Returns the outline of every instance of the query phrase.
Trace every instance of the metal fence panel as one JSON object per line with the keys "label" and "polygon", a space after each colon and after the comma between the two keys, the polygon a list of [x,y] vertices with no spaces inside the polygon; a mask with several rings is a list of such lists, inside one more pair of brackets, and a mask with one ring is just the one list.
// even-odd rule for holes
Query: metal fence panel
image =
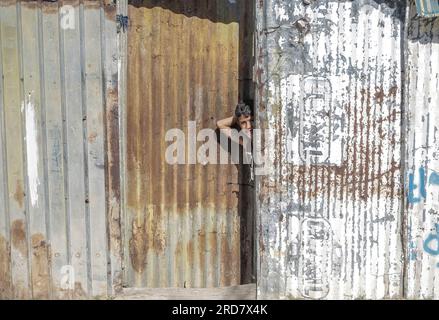
{"label": "metal fence panel", "polygon": [[410,8],[407,32],[406,92],[407,120],[407,149],[406,196],[408,208],[406,214],[406,228],[405,232],[406,242],[406,292],[408,298],[425,299],[439,299],[439,294],[439,199],[438,195],[439,187],[439,149],[438,134],[439,114],[438,110],[439,100],[438,88],[439,84],[439,18],[433,19],[424,19],[416,16],[416,7],[414,1],[410,1]]}
{"label": "metal fence panel", "polygon": [[129,6],[130,26],[128,36],[128,92],[126,112],[125,189],[126,198],[125,255],[126,282],[128,286],[143,287],[210,287],[240,284],[240,223],[238,190],[241,196],[237,169],[233,164],[223,165],[192,163],[188,157],[185,165],[168,165],[165,160],[166,149],[171,143],[164,141],[167,130],[175,128],[183,130],[187,142],[186,146],[190,149],[190,131],[216,127],[216,120],[231,115],[238,100],[240,69],[240,25],[239,8],[245,9],[246,3],[242,2],[192,0],[194,1],[132,1]]}
{"label": "metal fence panel", "polygon": [[263,134],[263,143],[265,150],[265,174],[260,176],[257,188],[259,203],[258,298],[305,298],[374,299],[400,297],[402,290],[403,261],[401,235],[401,223],[403,184],[400,162],[402,108],[401,103],[401,39],[403,30],[405,2],[400,1],[294,1],[271,0],[257,3],[257,118],[260,128],[270,130]]}
{"label": "metal fence panel", "polygon": [[33,1],[1,1],[0,6],[0,37],[2,82],[1,91],[1,109],[0,194],[2,206],[0,214],[0,297],[5,298],[76,298],[105,295],[112,292],[114,283],[108,274],[121,267],[111,264],[108,242],[107,227],[107,204],[108,184],[105,179],[112,180],[115,175],[108,173],[106,149],[107,104],[117,99],[117,62],[116,7],[109,1],[68,0],[59,2]]}

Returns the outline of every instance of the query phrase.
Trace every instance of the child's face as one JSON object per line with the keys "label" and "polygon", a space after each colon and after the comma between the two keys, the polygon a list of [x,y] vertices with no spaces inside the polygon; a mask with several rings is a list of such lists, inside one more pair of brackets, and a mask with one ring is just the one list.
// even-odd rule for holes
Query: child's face
{"label": "child's face", "polygon": [[253,119],[253,118],[254,117],[250,116],[241,115],[238,120],[239,125],[241,129],[247,132],[251,135],[253,127],[252,125]]}

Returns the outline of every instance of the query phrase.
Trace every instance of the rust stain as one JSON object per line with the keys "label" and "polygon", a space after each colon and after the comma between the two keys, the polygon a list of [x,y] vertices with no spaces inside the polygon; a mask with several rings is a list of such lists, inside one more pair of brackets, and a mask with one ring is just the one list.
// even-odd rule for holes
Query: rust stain
{"label": "rust stain", "polygon": [[88,141],[91,143],[95,142],[96,139],[98,135],[96,132],[92,132],[88,137]]}
{"label": "rust stain", "polygon": [[206,234],[205,230],[198,230],[198,234],[197,232],[198,238],[198,246],[197,251],[199,256],[199,260],[200,266],[199,265],[200,270],[206,270],[206,263],[205,259],[206,251]]}
{"label": "rust stain", "polygon": [[230,258],[231,256],[231,249],[227,237],[222,237],[221,240],[221,258],[222,256],[220,268],[221,273],[221,283],[222,283],[226,286],[230,285],[232,281],[231,270],[230,270],[232,266],[231,264],[232,262]]}
{"label": "rust stain", "polygon": [[7,299],[11,298],[11,282],[10,255],[9,244],[7,240],[2,236],[0,236],[0,299]]}
{"label": "rust stain", "polygon": [[98,9],[101,7],[101,1],[91,0],[82,0],[84,4],[85,8]]}
{"label": "rust stain", "polygon": [[[207,210],[212,207],[224,209],[238,214],[238,198],[232,195],[234,190],[230,184],[238,181],[238,171],[234,165],[210,165],[192,164],[171,166],[166,163],[164,156],[169,143],[164,141],[165,132],[172,128],[180,128],[188,139],[188,121],[196,121],[197,129],[214,128],[215,120],[231,115],[237,102],[239,94],[240,53],[239,36],[240,29],[236,23],[226,24],[205,19],[195,19],[175,12],[185,11],[190,4],[176,1],[165,5],[174,9],[165,11],[162,6],[129,5],[130,27],[128,31],[128,74],[126,155],[127,173],[127,206],[132,215],[130,221],[137,220],[137,213],[149,206],[154,206],[154,217],[146,226],[133,222],[130,244],[130,258],[135,272],[144,271],[144,255],[148,248],[162,261],[162,255],[188,254],[188,258],[175,257],[176,261],[182,261],[185,269],[191,265],[204,280],[204,272],[211,268],[217,269],[220,260],[239,259],[239,256],[215,257],[218,265],[207,266],[204,258],[206,249],[213,253],[215,243],[229,235],[220,233],[207,236],[204,224],[199,235],[197,230],[185,231],[188,237],[201,241],[199,246],[193,247],[193,243],[182,243],[183,250],[170,252],[171,248],[167,242],[169,232],[177,232],[169,226],[177,225],[176,220],[194,210]],[[196,9],[201,15],[206,10],[214,14],[226,14],[222,4],[197,1]],[[227,12],[227,16],[235,16],[239,6],[233,6],[236,12]],[[182,270],[182,274],[192,274],[190,270]],[[202,144],[198,141],[197,148]]]}
{"label": "rust stain", "polygon": [[50,14],[54,14],[59,12],[59,6],[57,2],[51,2],[43,1],[41,5],[42,9],[42,12],[45,13]]}
{"label": "rust stain", "polygon": [[79,282],[75,282],[73,293],[73,299],[77,299],[86,298],[87,296],[87,294],[83,288],[81,283]]}
{"label": "rust stain", "polygon": [[[119,259],[123,256],[122,251],[122,233],[120,219],[121,208],[120,201],[120,161],[119,150],[120,152],[119,139],[120,134],[119,127],[119,119],[118,98],[117,81],[113,81],[112,87],[107,88],[106,95],[106,103],[108,107],[106,111],[106,149],[106,192],[108,193],[107,210],[108,214],[109,246],[111,254]],[[113,286],[116,291],[122,290],[122,278],[121,273],[116,272],[114,275]]]}
{"label": "rust stain", "polygon": [[20,0],[21,5],[24,7],[32,9],[38,8],[37,7],[39,3],[39,1],[33,0]]}
{"label": "rust stain", "polygon": [[33,295],[33,299],[48,299],[49,297],[50,286],[49,269],[49,254],[48,245],[43,234],[37,233],[32,235],[31,239],[32,249],[32,273]]}
{"label": "rust stain", "polygon": [[383,88],[382,87],[380,88],[376,88],[375,96],[374,97],[377,103],[381,105],[383,103],[385,95],[384,92]]}
{"label": "rust stain", "polygon": [[395,98],[398,91],[398,87],[396,86],[394,86],[389,89],[388,97],[392,97]]}
{"label": "rust stain", "polygon": [[218,258],[216,249],[217,247],[218,232],[216,231],[211,231],[209,234],[209,246],[207,247],[211,248],[211,254],[210,256],[211,260],[209,261],[209,265],[211,266],[215,266],[217,262],[216,261]]}
{"label": "rust stain", "polygon": [[[377,109],[385,102],[386,97],[392,97],[396,89],[394,87],[389,91],[393,93],[386,96],[381,88],[376,89],[371,100],[371,92],[367,89],[360,90],[360,104],[353,106],[348,102],[346,106],[347,125],[350,139],[346,147],[346,156],[341,165],[328,165],[324,164],[312,165],[293,165],[286,180],[298,185],[299,198],[303,202],[307,199],[313,198],[330,193],[332,189],[339,188],[340,192],[335,194],[336,198],[343,199],[347,196],[353,199],[367,200],[371,196],[376,195],[386,197],[403,197],[402,191],[398,189],[396,180],[401,168],[399,162],[392,157],[388,162],[384,163],[379,156],[386,142],[390,147],[398,150],[399,142],[394,132],[391,136],[387,136],[385,129],[390,126],[398,127],[401,114],[396,108],[374,115],[372,109],[374,102]],[[285,192],[284,187],[280,184],[269,185],[262,180],[261,186],[262,200],[271,192]]]}
{"label": "rust stain", "polygon": [[138,221],[137,219],[133,220],[132,225],[132,234],[129,243],[130,258],[133,268],[137,273],[141,273],[145,270],[147,254],[149,249],[148,247],[149,239],[148,240],[149,235],[147,232],[147,220],[145,215],[142,220]]}
{"label": "rust stain", "polygon": [[[166,247],[166,234],[167,230],[163,230],[162,226],[160,224],[160,216],[156,216],[154,217],[153,228],[153,243],[154,251],[159,254],[164,252],[164,251]],[[154,212],[159,212],[159,210],[158,210]]]}
{"label": "rust stain", "polygon": [[23,185],[21,180],[17,180],[16,185],[16,189],[14,194],[14,198],[17,202],[20,208],[23,208],[24,202],[24,198],[25,194],[23,190]]}
{"label": "rust stain", "polygon": [[0,7],[5,6],[15,5],[17,2],[17,0],[3,0],[1,1],[0,2]]}
{"label": "rust stain", "polygon": [[27,255],[26,234],[25,228],[25,224],[24,220],[18,219],[19,220],[14,220],[12,224],[11,233],[12,244],[14,248],[16,248],[25,258]]}
{"label": "rust stain", "polygon": [[189,240],[187,244],[187,247],[188,261],[187,261],[189,265],[191,270],[193,269],[194,265],[194,247],[193,240]]}
{"label": "rust stain", "polygon": [[119,152],[120,148],[119,143],[119,122],[118,97],[118,93],[117,89],[112,89],[107,92],[107,103],[110,107],[107,112],[106,119],[107,117],[107,145],[108,153],[107,151],[109,174],[109,189],[113,198],[119,202],[120,200],[120,159]]}
{"label": "rust stain", "polygon": [[106,18],[112,21],[114,21],[116,20],[117,8],[115,4],[111,2],[114,0],[105,0],[103,5]]}
{"label": "rust stain", "polygon": [[79,5],[82,0],[63,0],[62,4],[64,5],[68,5],[75,6],[73,7],[79,6]]}
{"label": "rust stain", "polygon": [[[129,55],[128,86],[130,91],[128,95],[127,134],[127,153],[128,189],[134,192],[128,192],[128,205],[135,210],[141,209],[145,203],[149,204],[160,205],[162,193],[178,195],[167,198],[166,204],[170,207],[177,201],[177,208],[183,208],[189,202],[189,209],[194,209],[197,203],[215,203],[215,198],[220,196],[225,203],[228,193],[226,181],[228,177],[220,177],[221,183],[216,185],[223,189],[207,193],[208,199],[200,192],[191,192],[191,197],[183,197],[186,188],[197,189],[187,185],[187,180],[193,186],[206,183],[204,178],[216,171],[216,166],[208,166],[204,168],[200,165],[183,165],[175,167],[166,164],[164,156],[168,143],[156,143],[154,137],[163,136],[169,128],[181,128],[187,136],[187,121],[197,121],[198,129],[214,126],[211,118],[220,118],[232,113],[233,103],[227,103],[229,110],[224,110],[224,101],[229,102],[230,92],[238,92],[238,82],[233,80],[227,73],[234,74],[238,73],[238,65],[231,65],[229,61],[210,48],[229,47],[232,54],[238,56],[236,39],[225,39],[210,21],[188,21],[187,17],[165,13],[158,9],[151,15],[152,10],[138,9],[129,6],[133,27],[130,32],[129,43],[130,48],[148,47],[153,48],[149,54],[133,50]],[[154,55],[166,55],[166,59],[179,61],[178,66],[173,67],[164,62],[152,63]],[[177,37],[186,45],[178,42],[167,42],[161,46],[155,46],[159,33],[163,33],[163,42]],[[221,71],[216,80],[205,76],[212,67]],[[200,113],[195,112],[196,103],[201,103],[209,108],[202,108]],[[181,24],[184,30],[172,30],[173,24]],[[156,105],[165,105],[168,112],[163,112]],[[181,177],[178,184],[174,184],[173,175]],[[196,28],[197,36],[188,36]],[[217,89],[220,81],[222,89]],[[178,31],[178,35],[169,35]],[[197,172],[204,173],[196,176]],[[156,213],[161,216],[161,212]]]}

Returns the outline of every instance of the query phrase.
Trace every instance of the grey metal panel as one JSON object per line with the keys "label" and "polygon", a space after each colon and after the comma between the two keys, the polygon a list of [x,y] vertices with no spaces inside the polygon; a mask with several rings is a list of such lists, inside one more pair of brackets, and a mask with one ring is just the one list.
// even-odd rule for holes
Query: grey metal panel
{"label": "grey metal panel", "polygon": [[75,297],[88,296],[90,287],[88,282],[89,262],[87,251],[87,243],[89,235],[87,227],[88,213],[88,208],[86,188],[87,184],[86,157],[85,145],[87,140],[84,134],[84,127],[86,123],[86,107],[84,83],[83,57],[84,53],[84,39],[81,35],[83,26],[83,8],[78,1],[72,1],[68,3],[74,6],[74,14],[75,28],[62,30],[63,48],[63,67],[65,103],[65,128],[67,191],[67,210],[69,219],[70,251],[70,263],[73,267],[75,272]]}
{"label": "grey metal panel", "polygon": [[21,17],[21,34],[23,81],[22,113],[24,117],[25,170],[26,176],[27,221],[29,233],[31,276],[33,299],[50,298],[50,275],[48,249],[46,211],[47,213],[46,197],[45,150],[44,141],[45,137],[43,129],[44,103],[44,95],[42,85],[44,73],[41,67],[42,61],[40,36],[41,38],[40,10],[36,10],[36,3],[21,3],[20,9]]}
{"label": "grey metal panel", "polygon": [[54,3],[44,2],[42,6],[42,23],[43,59],[42,66],[44,72],[45,119],[46,141],[47,178],[49,225],[49,232],[51,255],[51,270],[52,298],[57,299],[68,298],[67,292],[61,288],[60,284],[62,279],[62,267],[68,265],[69,260],[68,253],[68,244],[66,206],[65,199],[66,195],[65,190],[65,182],[64,178],[65,170],[64,162],[63,123],[63,98],[61,68],[60,31],[58,27],[59,20],[58,7],[58,3]]}
{"label": "grey metal panel", "polygon": [[[3,99],[4,95],[3,76],[0,79],[0,146],[0,204],[1,202],[0,210],[0,299],[5,299],[11,296],[11,270],[10,247],[9,224],[8,199],[7,178],[6,149],[6,136],[4,118],[4,101]],[[0,74],[3,75],[3,67],[2,50],[0,50]],[[2,48],[2,41],[1,39],[2,33],[0,28],[0,48]]]}
{"label": "grey metal panel", "polygon": [[402,180],[400,169],[401,125],[401,36],[404,20],[404,2],[397,1],[312,1],[309,6],[300,1],[271,0],[257,3],[257,63],[255,77],[257,81],[257,119],[259,128],[271,130],[263,134],[266,172],[258,178],[258,292],[259,298],[312,298],[373,299],[399,297],[402,292],[403,259],[401,246]]}
{"label": "grey metal panel", "polygon": [[106,231],[107,225],[106,214],[106,204],[105,181],[104,118],[105,114],[103,74],[102,49],[105,39],[101,16],[100,3],[89,3],[85,2],[84,7],[84,59],[86,115],[87,119],[85,131],[87,155],[88,187],[88,202],[90,233],[90,269],[92,284],[92,296],[107,295],[107,238]]}
{"label": "grey metal panel", "polygon": [[438,215],[439,207],[439,143],[438,139],[439,119],[438,107],[439,103],[439,18],[433,19],[427,19],[416,16],[416,7],[414,1],[410,1],[410,8],[407,32],[407,52],[406,103],[408,111],[406,120],[407,126],[407,168],[406,179],[407,189],[406,193],[408,208],[406,216],[406,222],[407,228],[405,232],[406,242],[406,287],[407,297],[413,299],[439,299],[439,219]]}
{"label": "grey metal panel", "polygon": [[27,298],[31,297],[28,253],[28,221],[26,221],[26,210],[25,183],[23,149],[24,151],[23,125],[21,107],[24,107],[22,89],[20,82],[22,76],[21,67],[20,31],[21,29],[19,11],[14,2],[8,6],[0,6],[1,16],[0,22],[1,28],[3,71],[3,97],[6,147],[8,203],[8,212],[10,221],[11,263],[13,267],[11,271],[12,277],[12,298]]}
{"label": "grey metal panel", "polygon": [[[120,259],[110,258],[109,235],[107,231],[108,197],[109,171],[106,161],[106,151],[113,148],[111,141],[106,139],[107,127],[107,106],[112,105],[111,110],[117,109],[118,90],[109,92],[117,86],[118,71],[117,67],[116,6],[112,1],[66,0],[61,2],[21,1],[2,1],[0,5],[1,25],[1,69],[2,76],[0,125],[2,144],[0,155],[0,199],[6,208],[0,208],[0,278],[2,298],[79,298],[112,294],[116,282],[108,271],[120,269]],[[120,229],[118,234],[112,233],[113,238],[120,238]],[[112,134],[119,135],[117,125]],[[118,198],[111,203],[117,206]],[[119,212],[112,212],[116,218]]]}

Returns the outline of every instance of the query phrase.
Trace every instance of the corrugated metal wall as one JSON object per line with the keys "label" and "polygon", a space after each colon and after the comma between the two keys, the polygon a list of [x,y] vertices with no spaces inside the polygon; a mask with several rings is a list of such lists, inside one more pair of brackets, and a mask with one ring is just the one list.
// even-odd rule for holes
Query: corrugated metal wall
{"label": "corrugated metal wall", "polygon": [[401,82],[401,50],[404,22],[405,1],[311,1],[307,6],[304,1],[269,0],[257,2],[257,119],[260,128],[273,130],[264,135],[267,173],[259,177],[257,187],[259,216],[258,283],[258,298],[304,298],[375,299],[400,297],[402,293],[403,257],[401,235],[403,200],[403,175],[401,170],[402,127]]}
{"label": "corrugated metal wall", "polygon": [[[116,129],[105,127],[117,120],[117,60],[116,7],[108,1],[87,1],[69,0],[54,2],[8,0],[0,2],[0,85],[0,141],[0,298],[62,298],[104,295],[111,292],[119,266],[111,264],[121,253],[110,252],[108,230],[114,223],[107,218],[107,197],[114,196],[114,184],[107,183],[119,174],[107,170],[112,164],[110,143],[104,135]],[[65,282],[69,275],[64,266],[73,266],[74,287],[71,291]],[[112,215],[117,218],[117,209]],[[110,155],[107,160],[106,148]]]}
{"label": "corrugated metal wall", "polygon": [[406,182],[408,211],[406,213],[406,248],[407,254],[406,289],[408,298],[439,299],[439,153],[439,96],[438,92],[439,84],[439,18],[431,19],[423,19],[416,15],[416,9],[414,1],[410,1],[411,6],[409,11],[406,65],[407,69],[406,85],[407,125],[407,163]]}
{"label": "corrugated metal wall", "polygon": [[237,167],[233,165],[195,164],[186,156],[187,165],[170,165],[165,162],[165,150],[172,143],[164,141],[167,130],[174,128],[182,129],[186,139],[186,153],[191,146],[189,132],[209,128],[215,129],[217,120],[232,115],[239,98],[240,74],[250,71],[245,61],[240,63],[240,38],[248,42],[249,36],[240,31],[240,13],[246,13],[246,21],[250,21],[249,3],[242,2],[193,0],[189,1],[130,1],[129,9],[130,25],[128,36],[128,92],[126,112],[126,158],[125,203],[125,259],[126,285],[138,287],[204,287],[227,286],[240,284],[241,255],[240,250],[240,219],[239,210],[245,191],[240,187]]}
{"label": "corrugated metal wall", "polygon": [[[238,98],[251,98],[250,60],[252,7],[247,1],[133,1],[129,8],[128,67],[125,71],[120,55],[125,49],[123,31],[117,35],[116,8],[113,1],[67,0],[54,2],[5,0],[0,2],[0,253],[0,298],[78,298],[111,294],[122,286],[122,258],[125,254],[125,284],[130,286],[167,287],[206,287],[238,284],[252,272],[252,263],[241,258],[251,250],[250,224],[242,225],[250,216],[251,188],[234,165],[168,165],[164,162],[166,130],[180,127],[187,134],[190,120],[194,120],[197,128],[214,128],[216,120],[231,114]],[[439,299],[439,241],[439,180],[436,106],[439,102],[439,19],[418,18],[414,1],[312,1],[256,0],[256,96],[257,126],[272,130],[263,135],[267,174],[257,178],[258,235],[258,298],[432,298]],[[62,286],[69,270],[64,266],[73,266],[75,284],[71,290]],[[74,28],[63,27],[67,6],[73,9]],[[119,132],[122,112],[126,112],[125,132]],[[120,220],[120,203],[124,201],[125,219]],[[125,1],[119,1],[119,12],[125,12]],[[127,70],[128,82],[118,80]],[[127,105],[118,98],[127,94]]]}

